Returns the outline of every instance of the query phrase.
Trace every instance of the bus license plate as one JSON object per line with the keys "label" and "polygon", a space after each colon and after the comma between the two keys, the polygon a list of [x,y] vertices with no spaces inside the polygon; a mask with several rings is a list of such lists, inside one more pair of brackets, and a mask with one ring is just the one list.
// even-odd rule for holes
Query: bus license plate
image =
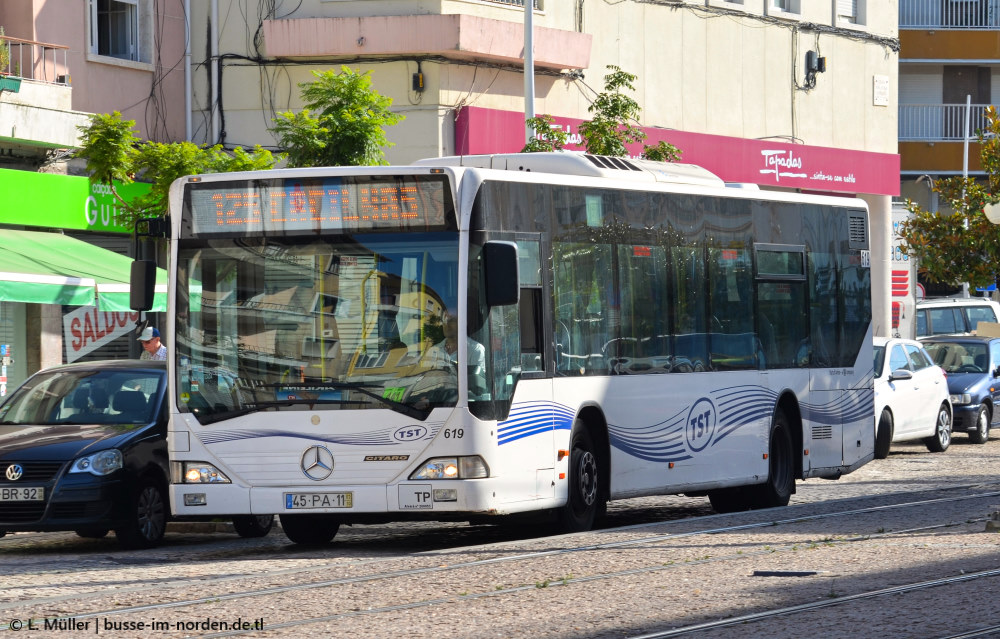
{"label": "bus license plate", "polygon": [[16,488],[0,488],[0,502],[13,501],[44,501],[44,487],[18,487]]}
{"label": "bus license plate", "polygon": [[285,509],[336,508],[351,508],[353,505],[353,492],[336,492],[334,493],[285,493]]}

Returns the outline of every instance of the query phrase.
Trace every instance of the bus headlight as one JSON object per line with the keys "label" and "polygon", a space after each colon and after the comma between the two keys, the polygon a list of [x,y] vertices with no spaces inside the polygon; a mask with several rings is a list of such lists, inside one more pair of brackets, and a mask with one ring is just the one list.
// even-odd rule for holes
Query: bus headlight
{"label": "bus headlight", "polygon": [[965,394],[950,395],[951,404],[955,405],[967,405],[972,403],[971,395],[967,393]]}
{"label": "bus headlight", "polygon": [[205,462],[172,462],[172,483],[194,484],[217,483],[231,483],[230,479],[213,465]]}
{"label": "bus headlight", "polygon": [[411,474],[410,479],[415,480],[462,479],[484,478],[489,477],[488,468],[481,456],[463,456],[459,457],[444,457],[427,459],[418,469]]}
{"label": "bus headlight", "polygon": [[87,472],[96,476],[105,476],[123,467],[123,458],[121,452],[116,449],[109,449],[75,460],[68,473],[80,473]]}

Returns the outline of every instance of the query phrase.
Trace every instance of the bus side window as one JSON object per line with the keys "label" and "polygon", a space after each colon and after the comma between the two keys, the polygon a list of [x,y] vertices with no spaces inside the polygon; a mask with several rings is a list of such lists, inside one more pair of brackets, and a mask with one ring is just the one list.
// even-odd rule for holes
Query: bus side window
{"label": "bus side window", "polygon": [[538,240],[517,240],[519,264],[520,291],[519,304],[520,332],[520,364],[522,372],[537,372],[545,370],[544,343],[544,333],[542,325],[542,290],[540,244]]}
{"label": "bus side window", "polygon": [[543,338],[541,312],[541,288],[522,288],[520,292],[519,311],[520,324],[521,364],[522,372],[544,371]]}

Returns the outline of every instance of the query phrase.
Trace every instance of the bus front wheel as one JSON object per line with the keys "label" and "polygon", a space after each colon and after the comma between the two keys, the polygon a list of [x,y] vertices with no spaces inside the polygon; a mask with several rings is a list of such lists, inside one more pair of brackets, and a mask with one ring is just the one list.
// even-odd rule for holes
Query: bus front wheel
{"label": "bus front wheel", "polygon": [[283,514],[279,516],[282,528],[287,538],[294,543],[302,545],[319,545],[328,543],[334,538],[339,529],[339,522],[331,516],[319,514],[305,514],[287,515]]}
{"label": "bus front wheel", "polygon": [[585,426],[579,421],[574,425],[570,451],[569,480],[567,501],[559,513],[559,528],[564,532],[577,532],[589,530],[593,527],[596,518],[605,503],[601,494],[599,460],[591,438]]}

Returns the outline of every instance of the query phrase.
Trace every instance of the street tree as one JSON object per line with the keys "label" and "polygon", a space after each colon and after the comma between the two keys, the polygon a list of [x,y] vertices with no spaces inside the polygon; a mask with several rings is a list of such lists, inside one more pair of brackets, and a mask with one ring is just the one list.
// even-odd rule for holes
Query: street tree
{"label": "street tree", "polygon": [[[238,147],[229,152],[220,145],[200,146],[190,142],[162,143],[143,141],[136,135],[134,120],[124,120],[118,111],[108,114],[94,114],[88,125],[81,126],[81,146],[75,156],[85,159],[91,184],[105,184],[119,203],[118,212],[119,222],[127,228],[133,229],[138,218],[167,217],[167,200],[170,184],[179,177],[193,174],[260,170],[274,167],[282,158],[257,145],[249,151]],[[151,184],[150,190],[146,195],[129,200],[123,199],[116,189],[117,183],[128,184],[138,179]]]}
{"label": "street tree", "polygon": [[1000,117],[995,107],[991,106],[986,109],[986,128],[976,134],[981,145],[980,157],[988,178],[983,182],[958,176],[936,180],[932,186],[944,206],[942,212],[930,212],[910,200],[907,205],[912,216],[900,226],[899,234],[903,241],[902,248],[917,259],[918,271],[930,282],[956,286],[966,282],[972,287],[987,287],[998,282],[1000,267],[1000,226],[990,223],[984,212],[984,206],[1000,201]]}
{"label": "street tree", "polygon": [[280,149],[287,153],[288,165],[294,167],[376,165],[385,165],[384,149],[394,146],[386,137],[385,128],[396,124],[406,117],[390,110],[392,99],[382,95],[372,88],[370,71],[360,73],[343,66],[340,73],[312,71],[315,81],[299,84],[305,108],[296,114],[290,111],[278,113],[272,130],[278,137]]}
{"label": "street tree", "polygon": [[[638,77],[614,65],[608,65],[608,74],[604,76],[604,91],[598,94],[587,110],[593,115],[591,120],[580,123],[579,130],[588,153],[599,155],[628,156],[627,145],[646,141],[647,135],[638,125],[641,108],[635,100],[623,91],[635,91],[634,82]],[[555,151],[562,150],[568,139],[568,134],[559,127],[554,127],[552,116],[546,114],[526,120],[537,135],[525,145],[521,152]],[[680,160],[681,152],[677,147],[663,140],[654,145],[644,145],[642,157],[646,159],[670,162]]]}

